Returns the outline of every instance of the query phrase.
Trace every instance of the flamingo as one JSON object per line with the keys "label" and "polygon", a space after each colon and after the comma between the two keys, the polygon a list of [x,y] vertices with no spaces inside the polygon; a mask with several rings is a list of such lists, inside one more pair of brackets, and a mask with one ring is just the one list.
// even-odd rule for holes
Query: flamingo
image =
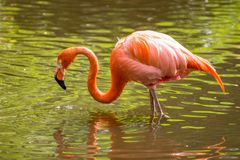
{"label": "flamingo", "polygon": [[93,51],[85,47],[71,47],[63,50],[59,55],[57,59],[57,65],[55,71],[55,79],[62,88],[66,90],[66,87],[64,81],[64,72],[70,65],[78,54],[82,54],[86,56],[90,63],[90,67],[88,77],[88,89],[92,97],[97,101],[104,103],[110,103],[117,99],[121,94],[126,84],[131,81],[139,82],[148,88],[150,97],[151,115],[159,117],[168,117],[163,111],[158,99],[156,92],[156,87],[162,83],[174,80],[180,80],[194,70],[204,71],[211,74],[216,80],[220,86],[223,92],[225,92],[224,85],[221,79],[215,70],[208,61],[198,56],[193,54],[170,36],[163,33],[147,30],[145,31],[136,31],[126,37],[119,39],[112,51],[110,61],[111,80],[112,80],[110,89],[105,93],[100,90],[97,86],[98,60]]}

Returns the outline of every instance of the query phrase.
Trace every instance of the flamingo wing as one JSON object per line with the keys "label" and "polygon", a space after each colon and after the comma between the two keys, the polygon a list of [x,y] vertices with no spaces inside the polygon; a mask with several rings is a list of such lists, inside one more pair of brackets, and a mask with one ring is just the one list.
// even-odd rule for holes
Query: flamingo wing
{"label": "flamingo wing", "polygon": [[[138,81],[135,79],[141,79],[140,81],[145,84],[149,83],[150,84],[158,83],[162,81],[166,81],[168,79],[179,79],[179,76],[186,72],[187,72],[187,60],[181,51],[181,45],[169,36],[161,33],[150,31],[138,31],[140,32],[135,32],[124,39],[121,40],[117,43],[115,48],[124,48],[125,56],[120,56],[125,58],[121,63],[123,68],[127,68],[125,72],[131,80]],[[141,80],[144,78],[145,76],[145,80]]]}

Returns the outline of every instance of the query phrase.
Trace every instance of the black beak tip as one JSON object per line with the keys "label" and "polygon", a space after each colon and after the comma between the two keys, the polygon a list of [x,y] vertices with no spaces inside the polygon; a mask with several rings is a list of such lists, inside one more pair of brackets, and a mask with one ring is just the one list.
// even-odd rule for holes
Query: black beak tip
{"label": "black beak tip", "polygon": [[65,90],[66,90],[66,86],[65,85],[64,80],[61,80],[57,79],[57,76],[55,76],[55,79],[60,86]]}

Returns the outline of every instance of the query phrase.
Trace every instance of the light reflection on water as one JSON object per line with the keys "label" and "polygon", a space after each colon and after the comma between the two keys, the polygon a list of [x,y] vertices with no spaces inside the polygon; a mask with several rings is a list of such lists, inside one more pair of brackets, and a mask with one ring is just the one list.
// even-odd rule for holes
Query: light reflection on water
{"label": "light reflection on water", "polygon": [[[239,133],[239,74],[240,70],[239,59],[240,48],[239,13],[240,5],[238,1],[214,1],[148,1],[124,1],[118,0],[113,2],[103,1],[93,1],[81,2],[74,0],[70,2],[41,0],[31,1],[1,0],[0,5],[0,116],[0,159],[53,159],[57,158],[62,159],[68,158],[79,159],[127,159],[131,158],[144,159],[218,159],[239,159],[240,152],[238,139]],[[82,45],[91,48],[99,58],[100,69],[98,79],[99,87],[106,91],[110,84],[109,59],[111,50],[119,37],[126,36],[134,30],[150,29],[169,34],[194,53],[199,55],[211,61],[221,76],[226,86],[227,94],[222,94],[219,87],[212,77],[204,73],[194,72],[188,77],[181,81],[162,84],[158,89],[159,99],[165,111],[172,117],[157,127],[151,127],[149,116],[150,112],[148,92],[143,86],[135,83],[128,84],[119,100],[109,105],[101,104],[93,100],[89,95],[86,85],[89,62],[85,57],[79,57],[66,74],[67,92],[62,91],[53,80],[53,73],[56,56],[63,48]]]}

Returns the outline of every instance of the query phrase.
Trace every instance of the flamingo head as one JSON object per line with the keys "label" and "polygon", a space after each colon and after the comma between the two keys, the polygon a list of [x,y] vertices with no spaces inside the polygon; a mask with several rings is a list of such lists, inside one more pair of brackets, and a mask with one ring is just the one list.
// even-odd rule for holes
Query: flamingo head
{"label": "flamingo head", "polygon": [[65,90],[66,90],[66,87],[64,81],[64,77],[65,69],[69,68],[68,67],[73,61],[76,56],[76,54],[72,48],[68,48],[68,49],[63,50],[60,54],[57,59],[57,64],[55,70],[55,79],[60,86]]}

